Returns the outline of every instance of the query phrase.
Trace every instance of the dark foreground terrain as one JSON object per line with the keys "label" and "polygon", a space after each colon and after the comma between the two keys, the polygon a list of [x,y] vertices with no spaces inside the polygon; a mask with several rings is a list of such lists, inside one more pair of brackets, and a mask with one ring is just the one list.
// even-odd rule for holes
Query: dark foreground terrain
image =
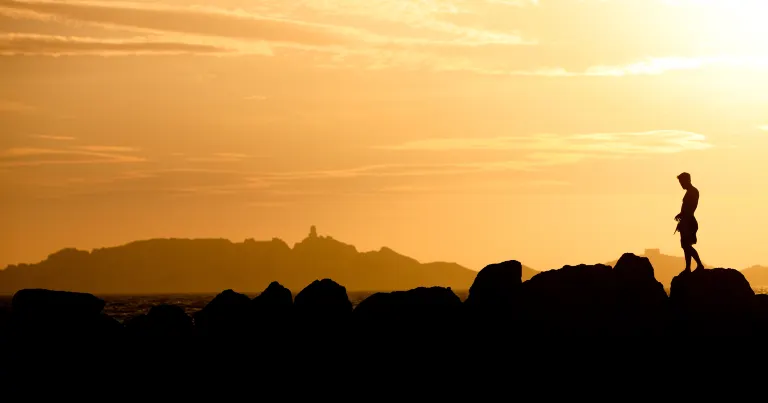
{"label": "dark foreground terrain", "polygon": [[296,295],[276,282],[254,298],[226,289],[191,317],[176,305],[156,305],[146,313],[121,322],[103,313],[105,301],[90,294],[34,289],[19,290],[13,297],[11,309],[0,312],[0,354],[3,358],[1,379],[15,391],[31,382],[39,387],[54,379],[76,388],[141,389],[153,387],[196,393],[227,385],[224,390],[246,390],[259,395],[271,390],[298,398],[302,393],[331,394],[391,393],[408,385],[441,394],[467,386],[480,377],[497,389],[528,387],[534,393],[576,393],[555,387],[539,389],[538,382],[605,382],[604,377],[617,377],[639,389],[669,384],[680,386],[683,378],[706,383],[695,371],[719,371],[718,382],[725,382],[724,373],[733,376],[763,350],[768,340],[768,295],[756,295],[742,274],[733,269],[711,269],[680,274],[672,282],[668,297],[647,258],[626,254],[615,265],[571,266],[541,273],[522,283],[520,262],[511,261],[490,265],[479,272],[464,302],[449,288],[434,287],[371,295],[353,308],[344,286],[329,279],[314,281]]}

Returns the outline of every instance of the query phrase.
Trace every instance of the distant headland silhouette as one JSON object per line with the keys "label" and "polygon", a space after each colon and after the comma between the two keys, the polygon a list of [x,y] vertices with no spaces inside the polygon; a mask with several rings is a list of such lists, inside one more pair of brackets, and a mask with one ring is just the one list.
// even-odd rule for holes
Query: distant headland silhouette
{"label": "distant headland silhouette", "polygon": [[[292,247],[276,237],[269,241],[256,241],[250,238],[238,244],[225,239],[156,239],[137,241],[120,246],[97,249],[90,252],[69,248],[53,253],[44,261],[34,264],[10,265],[0,273],[0,294],[10,294],[25,288],[44,288],[101,294],[209,293],[229,288],[250,292],[261,291],[274,280],[292,289],[299,289],[317,278],[332,278],[344,284],[351,291],[386,291],[403,290],[418,287],[441,286],[467,290],[478,272],[453,263],[441,262],[422,263],[384,246],[377,251],[359,252],[355,246],[338,241],[330,236],[320,236],[313,225],[307,237]],[[526,280],[536,274],[535,270],[524,266],[522,277]]]}
{"label": "distant headland silhouette", "polygon": [[[382,246],[378,251],[360,252],[352,245],[341,242],[330,236],[320,236],[313,225],[307,237],[291,247],[282,240],[257,241],[250,239],[237,243],[224,239],[156,239],[137,241],[120,246],[96,249],[91,252],[69,248],[56,252],[40,263],[12,265],[0,271],[0,294],[12,294],[24,288],[41,288],[102,294],[214,293],[231,288],[246,292],[260,292],[275,280],[291,289],[299,289],[318,278],[332,278],[341,283],[350,291],[392,291],[435,286],[450,287],[456,290],[468,290],[478,272],[454,263],[441,262],[423,263]],[[683,258],[662,254],[659,249],[646,249],[643,256],[648,258],[655,269],[656,279],[668,289],[683,265]],[[768,268],[756,266],[742,272],[754,287],[768,286]],[[522,264],[521,280],[527,281],[540,272]],[[613,268],[617,261],[603,263]]]}

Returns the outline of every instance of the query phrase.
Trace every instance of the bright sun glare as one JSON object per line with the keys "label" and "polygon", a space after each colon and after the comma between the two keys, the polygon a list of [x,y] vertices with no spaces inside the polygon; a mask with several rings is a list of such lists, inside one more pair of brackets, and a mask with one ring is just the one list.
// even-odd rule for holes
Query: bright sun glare
{"label": "bright sun glare", "polygon": [[[756,63],[765,63],[768,52],[768,43],[763,39],[768,38],[768,25],[765,18],[768,14],[768,1],[762,0],[666,0],[667,5],[685,7],[691,12],[691,20],[697,26],[693,28],[700,32],[705,32],[706,39],[697,45],[707,48],[712,48],[732,54],[735,60],[738,57],[752,59]],[[738,59],[733,61],[739,63]]]}

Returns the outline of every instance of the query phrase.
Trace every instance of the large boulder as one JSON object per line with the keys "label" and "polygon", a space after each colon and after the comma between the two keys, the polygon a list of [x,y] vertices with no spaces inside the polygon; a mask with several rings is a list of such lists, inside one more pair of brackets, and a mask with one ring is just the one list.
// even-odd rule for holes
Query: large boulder
{"label": "large boulder", "polygon": [[615,265],[613,270],[617,289],[617,311],[619,324],[625,329],[634,333],[640,330],[646,330],[657,332],[662,331],[665,323],[668,298],[667,294],[662,284],[655,279],[653,266],[647,257],[642,257],[627,253],[622,256]]}
{"label": "large boulder", "polygon": [[9,308],[0,305],[0,342],[4,341],[7,334],[8,328],[10,324],[11,313]]}
{"label": "large boulder", "polygon": [[251,300],[250,305],[251,314],[253,317],[255,332],[254,337],[258,338],[258,343],[274,345],[283,343],[290,342],[288,338],[293,331],[291,326],[293,322],[293,297],[291,291],[277,282],[272,282],[263,292]]}
{"label": "large boulder", "polygon": [[491,264],[482,269],[477,275],[469,290],[469,294],[465,302],[467,306],[484,310],[495,310],[499,309],[508,310],[516,307],[519,302],[519,296],[522,283],[522,266],[519,261],[512,260],[499,263]]}
{"label": "large boulder", "polygon": [[566,266],[560,269],[541,272],[522,284],[521,291],[522,314],[528,331],[534,333],[538,332],[540,336],[550,336],[561,337],[567,335],[593,335],[597,332],[611,331],[616,312],[617,292],[613,270],[610,266],[599,264],[592,265]]}
{"label": "large boulder", "polygon": [[733,269],[717,268],[715,269],[704,269],[681,273],[672,280],[670,292],[670,301],[677,324],[683,326],[682,330],[692,331],[699,335],[702,331],[715,332],[720,335],[740,335],[748,331],[751,327],[755,302],[755,293],[742,273]]}
{"label": "large boulder", "polygon": [[764,294],[757,294],[754,299],[754,325],[755,335],[760,339],[765,339],[768,335],[768,295]]}
{"label": "large boulder", "polygon": [[42,339],[49,340],[73,340],[85,342],[110,342],[109,338],[119,335],[122,327],[116,320],[107,316],[102,312],[105,305],[105,301],[90,294],[40,289],[25,289],[17,292],[13,297],[11,305],[11,330],[14,336],[22,340],[30,341]]}
{"label": "large boulder", "polygon": [[204,336],[226,337],[237,336],[241,336],[245,337],[247,332],[250,330],[253,324],[253,317],[251,313],[251,299],[246,295],[229,289],[222,292],[215,297],[202,309],[194,314],[194,320],[195,328]]}
{"label": "large boulder", "polygon": [[254,314],[259,319],[264,318],[274,320],[290,314],[291,309],[293,305],[293,296],[290,290],[283,286],[278,282],[274,281],[260,294],[252,299],[251,306]]}
{"label": "large boulder", "polygon": [[12,299],[12,310],[17,316],[28,318],[59,318],[63,316],[68,318],[81,317],[92,317],[101,313],[105,305],[105,301],[91,294],[72,292],[41,289],[24,289],[15,293]]}
{"label": "large boulder", "polygon": [[328,279],[314,281],[296,295],[294,302],[294,310],[301,320],[348,320],[352,311],[352,304],[349,299],[345,288],[332,280]]}
{"label": "large boulder", "polygon": [[407,324],[410,329],[414,326],[429,327],[449,324],[453,323],[461,311],[462,305],[461,299],[449,288],[437,287],[426,288],[421,287],[407,291],[398,291],[387,293],[377,293],[370,296],[358,304],[354,311],[354,318],[361,323],[368,324],[390,326]]}

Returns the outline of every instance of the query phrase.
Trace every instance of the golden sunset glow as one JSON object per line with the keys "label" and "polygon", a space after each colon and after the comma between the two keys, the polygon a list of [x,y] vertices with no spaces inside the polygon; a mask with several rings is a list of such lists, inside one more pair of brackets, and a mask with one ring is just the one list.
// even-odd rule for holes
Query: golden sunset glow
{"label": "golden sunset glow", "polygon": [[768,163],[768,1],[758,0],[149,0],[120,1],[0,0],[0,247],[0,265],[41,260],[62,247],[89,249],[151,238],[285,239],[289,244],[303,239],[310,227],[367,251],[385,246],[422,261],[452,261],[477,270],[492,262],[516,259],[537,270],[617,259],[622,253],[657,248],[668,254],[682,255],[674,221],[684,193],[675,176],[688,171],[702,196],[696,215],[700,223],[698,250],[709,264],[740,269],[768,262],[764,231],[768,226]]}

